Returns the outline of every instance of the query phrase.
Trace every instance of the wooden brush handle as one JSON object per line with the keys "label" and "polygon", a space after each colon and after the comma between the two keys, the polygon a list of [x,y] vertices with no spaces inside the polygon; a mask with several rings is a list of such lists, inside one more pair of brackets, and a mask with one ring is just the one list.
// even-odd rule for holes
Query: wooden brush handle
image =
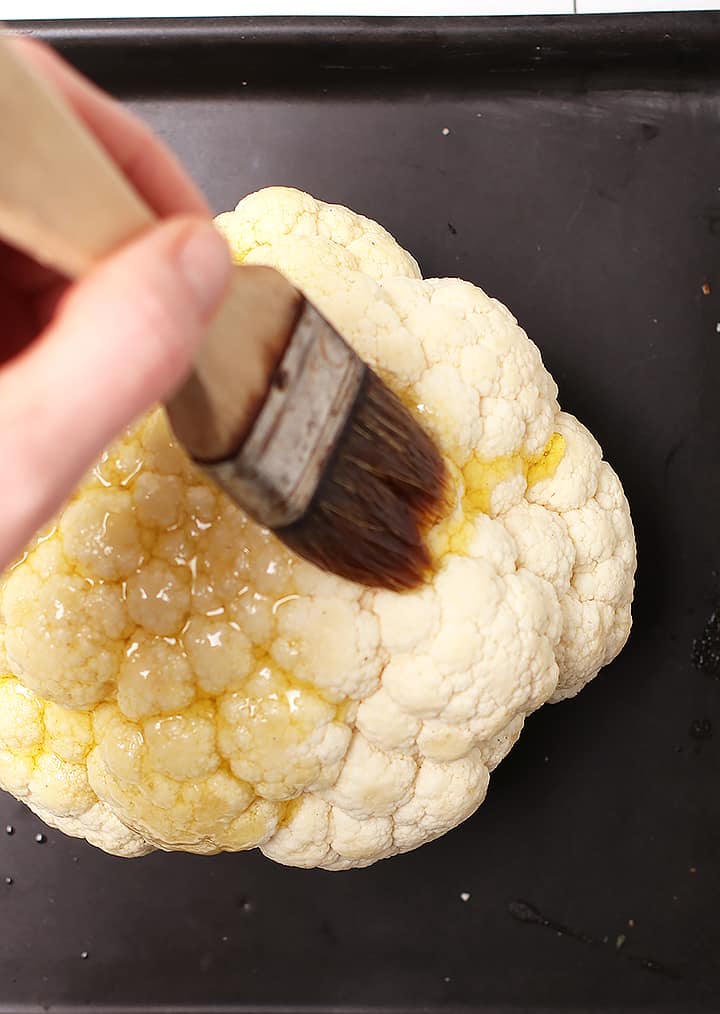
{"label": "wooden brush handle", "polygon": [[60,98],[22,62],[6,39],[0,38],[0,125],[3,147],[0,163],[0,231],[9,242],[73,279],[86,273],[96,262],[150,226],[155,217],[98,143]]}
{"label": "wooden brush handle", "polygon": [[[57,94],[21,60],[7,40],[0,37],[0,235],[16,247],[71,278],[79,278],[103,258],[151,226],[157,218],[85,126]],[[207,460],[225,457],[242,441],[265,395],[271,374],[284,349],[298,313],[301,297],[285,279],[269,268],[236,268],[228,295],[195,362],[195,371],[168,406],[175,431],[194,456]]]}

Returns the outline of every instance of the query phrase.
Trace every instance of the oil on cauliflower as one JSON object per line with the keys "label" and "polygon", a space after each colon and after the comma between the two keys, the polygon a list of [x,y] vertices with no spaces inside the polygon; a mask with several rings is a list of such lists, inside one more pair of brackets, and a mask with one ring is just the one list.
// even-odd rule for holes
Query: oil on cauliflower
{"label": "oil on cauliflower", "polygon": [[371,591],[326,574],[297,559],[207,483],[173,441],[161,410],[150,414],[106,452],[53,525],[40,534],[0,585],[0,783],[51,825],[118,855],[137,856],[156,848],[207,853],[256,847],[282,864],[333,869],[359,867],[421,845],[459,824],[483,802],[491,772],[518,739],[525,717],[544,703],[573,696],[620,651],[630,631],[635,557],[632,523],[620,483],[588,430],[558,407],[556,386],[534,346],[506,308],[467,281],[422,278],[416,262],[377,223],[289,188],[269,188],[247,198],[217,221],[239,262],[275,265],[303,290],[418,414],[446,456],[457,496],[453,513],[431,533],[437,570],[431,583],[410,594]]}

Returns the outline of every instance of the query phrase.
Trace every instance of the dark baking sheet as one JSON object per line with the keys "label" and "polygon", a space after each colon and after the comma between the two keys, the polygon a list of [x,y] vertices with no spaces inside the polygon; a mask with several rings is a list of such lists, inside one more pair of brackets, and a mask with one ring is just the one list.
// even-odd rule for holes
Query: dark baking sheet
{"label": "dark baking sheet", "polygon": [[52,832],[38,845],[39,823],[5,795],[0,801],[0,822],[15,825],[14,836],[0,835],[0,1010],[211,1011],[470,1010],[482,1012],[720,1011],[720,735],[720,684],[692,667],[692,647],[716,601],[720,516],[720,128],[720,18],[717,14],[564,19],[268,20],[33,25],[143,116],[175,147],[221,211],[255,188],[272,183],[292,184],[380,219],[420,260],[426,274],[462,274],[509,303],[540,347],[560,386],[562,402],[593,429],[625,482],[637,525],[640,559],[635,631],[623,656],[575,701],[541,710],[493,779],[487,803],[462,828],[413,854],[345,875],[283,869],[255,854],[203,858],[163,854],[127,863]]}

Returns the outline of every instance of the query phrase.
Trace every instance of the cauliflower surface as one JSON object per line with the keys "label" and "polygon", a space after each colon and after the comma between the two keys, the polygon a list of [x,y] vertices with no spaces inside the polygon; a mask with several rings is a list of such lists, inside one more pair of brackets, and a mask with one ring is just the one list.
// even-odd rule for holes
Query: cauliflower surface
{"label": "cauliflower surface", "polygon": [[363,866],[429,841],[459,824],[483,802],[491,771],[513,746],[530,711],[575,694],[622,649],[630,628],[635,554],[631,517],[620,483],[590,433],[556,403],[557,390],[535,347],[507,309],[468,281],[422,278],[416,262],[377,223],[292,189],[270,188],[250,196],[217,220],[239,262],[273,264],[297,284],[417,413],[446,455],[457,499],[451,514],[430,533],[437,569],[432,583],[407,595],[369,590],[324,573],[292,556],[270,533],[251,522],[198,472],[172,439],[162,410],[154,411],[109,448],[53,524],[40,534],[0,583],[0,783],[51,825],[118,855],[137,856],[157,848],[205,853],[260,847],[267,856],[290,865],[339,869]]}

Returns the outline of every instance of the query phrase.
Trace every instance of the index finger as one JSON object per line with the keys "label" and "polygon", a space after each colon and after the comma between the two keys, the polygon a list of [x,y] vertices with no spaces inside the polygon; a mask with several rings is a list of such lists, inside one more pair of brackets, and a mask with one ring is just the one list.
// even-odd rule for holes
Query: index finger
{"label": "index finger", "polygon": [[209,216],[211,211],[203,196],[172,153],[167,149],[144,123],[130,114],[117,102],[77,72],[51,49],[39,41],[23,37],[11,37],[10,42],[34,68],[60,92],[95,136],[137,191],[160,217],[186,213]]}

